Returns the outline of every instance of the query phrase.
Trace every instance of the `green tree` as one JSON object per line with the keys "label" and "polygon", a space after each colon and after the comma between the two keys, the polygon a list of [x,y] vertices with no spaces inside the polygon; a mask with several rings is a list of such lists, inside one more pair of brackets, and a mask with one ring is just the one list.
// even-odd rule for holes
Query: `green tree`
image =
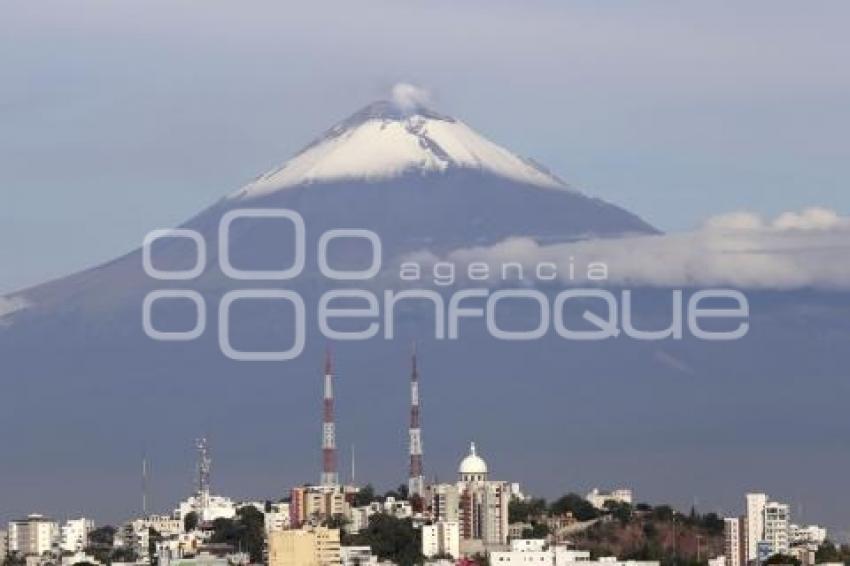
{"label": "green tree", "polygon": [[112,546],[114,541],[114,536],[116,532],[116,528],[110,525],[106,525],[92,530],[88,535],[88,542],[91,544],[98,544]]}
{"label": "green tree", "polygon": [[149,533],[148,556],[150,557],[151,563],[155,566],[159,563],[157,555],[156,557],[157,544],[163,540],[161,533],[154,528],[150,527],[148,533]]}
{"label": "green tree", "polygon": [[199,518],[196,512],[192,511],[185,515],[183,523],[184,527],[184,532],[190,532],[196,529],[198,525]]}
{"label": "green tree", "polygon": [[109,563],[114,562],[136,562],[138,559],[138,554],[132,548],[126,547],[114,547],[109,558]]}
{"label": "green tree", "polygon": [[213,534],[211,538],[211,542],[230,544],[235,550],[240,550],[249,554],[253,563],[258,563],[262,562],[265,540],[264,517],[262,513],[252,506],[238,508],[236,518],[232,519],[218,518],[213,523]]}
{"label": "green tree", "polygon": [[559,515],[569,512],[579,521],[586,521],[599,517],[600,513],[593,505],[582,497],[574,493],[570,493],[563,496],[551,504],[550,509],[551,513]]}
{"label": "green tree", "polygon": [[509,522],[513,523],[520,522],[529,522],[533,519],[544,515],[546,511],[546,501],[543,499],[522,500],[514,498],[509,503],[508,509],[509,517]]}
{"label": "green tree", "polygon": [[798,558],[784,554],[778,553],[769,557],[764,563],[766,565],[778,565],[780,564],[785,565],[792,564],[795,566],[800,566],[801,562]]}
{"label": "green tree", "polygon": [[414,528],[411,519],[400,519],[381,513],[372,516],[366,529],[361,530],[358,534],[351,537],[352,544],[369,546],[374,554],[383,560],[390,560],[401,566],[410,566],[421,563],[423,558],[420,551],[421,545],[421,534],[419,530]]}
{"label": "green tree", "polygon": [[354,505],[358,507],[366,506],[372,503],[376,498],[374,487],[370,484],[363,487],[355,494],[354,499]]}

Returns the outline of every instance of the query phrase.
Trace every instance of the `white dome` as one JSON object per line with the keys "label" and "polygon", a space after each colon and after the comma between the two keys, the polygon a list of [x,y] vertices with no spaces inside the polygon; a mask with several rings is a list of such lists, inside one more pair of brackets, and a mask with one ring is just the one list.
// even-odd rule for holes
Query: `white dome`
{"label": "white dome", "polygon": [[487,475],[487,466],[484,460],[476,454],[476,450],[474,442],[470,445],[470,454],[465,457],[461,462],[459,468],[459,474],[462,476],[483,475]]}

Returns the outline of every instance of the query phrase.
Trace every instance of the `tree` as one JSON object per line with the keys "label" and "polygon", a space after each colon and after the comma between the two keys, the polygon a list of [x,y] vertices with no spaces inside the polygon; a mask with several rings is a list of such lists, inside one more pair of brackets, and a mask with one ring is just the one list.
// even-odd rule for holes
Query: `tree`
{"label": "tree", "polygon": [[544,515],[546,511],[546,501],[543,499],[522,500],[514,498],[509,502],[508,511],[510,523],[523,522],[528,522],[532,519]]}
{"label": "tree", "polygon": [[550,530],[548,526],[544,523],[532,523],[530,528],[524,529],[522,533],[523,538],[538,539],[546,538],[550,534]]}
{"label": "tree", "polygon": [[357,507],[361,507],[366,506],[370,504],[375,500],[376,496],[374,488],[371,484],[367,484],[367,485],[361,488],[354,496],[354,505]]}
{"label": "tree", "polygon": [[136,552],[132,548],[126,547],[115,547],[110,556],[110,562],[135,562],[138,560],[138,556]]}
{"label": "tree", "polygon": [[604,505],[606,509],[611,515],[614,518],[624,525],[628,523],[632,517],[632,506],[628,503],[609,500]]}
{"label": "tree", "polygon": [[359,545],[368,545],[375,554],[382,560],[389,560],[401,566],[409,566],[421,563],[423,558],[420,551],[421,547],[421,534],[419,530],[414,528],[411,519],[401,519],[382,513],[371,516],[369,526],[351,537],[352,544]]}
{"label": "tree", "polygon": [[574,493],[570,493],[563,496],[551,504],[550,509],[552,514],[562,515],[569,512],[579,521],[585,521],[594,519],[600,516],[600,512],[593,505],[582,497]]}
{"label": "tree", "polygon": [[265,540],[264,515],[252,506],[246,506],[238,509],[235,519],[218,518],[213,523],[213,534],[210,540],[215,543],[222,543],[231,545],[235,549],[240,549],[249,554],[253,563],[260,563],[262,559]]}
{"label": "tree", "polygon": [[778,553],[769,557],[764,563],[766,565],[789,565],[800,566],[801,562],[798,558],[784,554]]}
{"label": "tree", "polygon": [[190,532],[196,529],[198,525],[199,518],[196,512],[192,511],[185,515],[183,523],[184,525],[184,532]]}
{"label": "tree", "polygon": [[157,544],[163,540],[161,533],[152,527],[149,527],[149,531],[148,556],[150,557],[151,563],[155,565],[158,564],[157,549]]}
{"label": "tree", "polygon": [[116,532],[116,528],[110,525],[106,525],[92,530],[88,535],[88,542],[91,544],[112,546],[114,541],[114,536]]}

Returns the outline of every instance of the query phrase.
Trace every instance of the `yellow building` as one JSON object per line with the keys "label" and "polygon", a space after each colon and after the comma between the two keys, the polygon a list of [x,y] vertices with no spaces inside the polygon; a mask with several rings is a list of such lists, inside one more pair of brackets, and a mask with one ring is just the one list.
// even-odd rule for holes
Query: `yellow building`
{"label": "yellow building", "polygon": [[311,529],[289,530],[273,532],[269,534],[269,566],[338,566],[340,562],[340,531],[336,529],[329,529],[322,527],[317,527]]}

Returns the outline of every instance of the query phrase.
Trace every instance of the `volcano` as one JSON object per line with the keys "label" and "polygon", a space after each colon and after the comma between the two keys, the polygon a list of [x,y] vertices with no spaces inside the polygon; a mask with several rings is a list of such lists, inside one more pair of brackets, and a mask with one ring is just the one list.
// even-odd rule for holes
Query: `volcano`
{"label": "volcano", "polygon": [[[200,274],[189,281],[158,281],[145,275],[140,249],[105,264],[0,299],[0,359],[3,365],[0,425],[6,433],[6,456],[0,462],[0,476],[15,492],[4,498],[5,512],[20,516],[37,509],[76,514],[95,499],[102,515],[121,520],[135,507],[136,463],[144,446],[153,459],[160,512],[186,492],[191,480],[192,438],[208,436],[219,461],[216,489],[241,498],[269,498],[284,494],[286,487],[317,479],[320,467],[321,362],[327,342],[311,323],[303,356],[289,362],[234,362],[220,352],[214,320],[221,295],[237,287],[287,287],[313,305],[326,286],[311,252],[302,276],[286,283],[234,281],[219,269],[218,230],[222,216],[237,209],[292,209],[304,218],[307,250],[315,250],[320,235],[331,229],[368,228],[381,238],[386,269],[411,255],[495,244],[511,237],[528,237],[542,244],[659,232],[631,212],[578,191],[539,164],[505,149],[456,119],[421,105],[375,102],[332,127],[289,160],[213,204],[180,226],[200,233],[208,254]],[[694,468],[728,461],[729,446],[712,442],[685,458],[674,450],[705,430],[755,445],[784,425],[775,409],[790,399],[798,406],[815,406],[816,390],[840,390],[842,370],[850,364],[848,324],[836,306],[846,303],[846,293],[765,293],[751,295],[752,330],[745,340],[720,345],[687,340],[662,344],[621,341],[571,345],[553,337],[523,344],[499,342],[473,327],[457,342],[434,340],[433,324],[417,310],[398,320],[398,339],[336,344],[338,444],[357,443],[361,477],[391,487],[406,479],[409,342],[416,339],[420,361],[425,475],[451,477],[470,439],[486,447],[499,477],[526,481],[534,494],[564,493],[581,457],[599,462],[597,467],[651,479],[636,488],[667,493],[668,477],[689,478]],[[191,289],[203,298],[209,323],[204,335],[189,342],[157,342],[142,330],[142,303],[152,289]],[[228,254],[239,269],[277,269],[291,261],[290,226],[279,221],[233,224]],[[288,337],[279,312],[265,305],[242,313],[244,346],[269,351]],[[159,270],[185,270],[196,264],[196,244],[183,238],[163,239],[152,248],[152,261]],[[155,313],[160,327],[177,330],[192,328],[195,311],[170,303]],[[811,416],[823,430],[839,429],[842,396],[836,393]],[[652,328],[662,327],[670,302],[662,296],[642,302]],[[784,445],[763,447],[762,464],[775,470],[784,469]],[[362,266],[363,249],[337,248],[338,260]],[[729,411],[730,400],[749,403],[753,410]],[[383,276],[372,284],[392,288],[399,279]],[[798,461],[817,460],[815,449]],[[627,475],[610,476],[618,486]]]}

